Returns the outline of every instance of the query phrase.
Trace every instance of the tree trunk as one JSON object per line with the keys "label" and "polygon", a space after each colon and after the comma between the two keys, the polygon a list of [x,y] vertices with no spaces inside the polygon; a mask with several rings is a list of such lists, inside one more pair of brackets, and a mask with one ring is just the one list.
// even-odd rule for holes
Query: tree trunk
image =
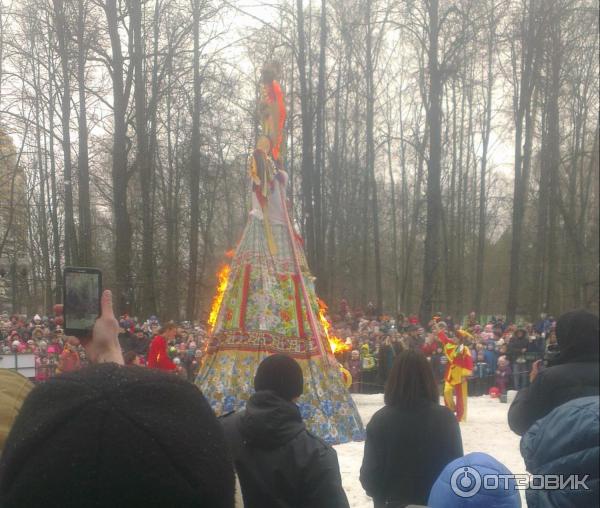
{"label": "tree trunk", "polygon": [[306,72],[306,38],[304,26],[303,0],[297,0],[298,59],[297,63],[300,88],[302,144],[302,160],[301,165],[302,187],[302,202],[304,229],[304,234],[309,265],[314,268],[319,261],[316,257],[316,220],[314,206],[314,189],[313,176],[314,172],[312,119],[310,103],[311,99],[308,88],[308,82]]}
{"label": "tree trunk", "polygon": [[118,313],[129,312],[133,303],[133,292],[131,272],[131,228],[129,219],[127,189],[129,177],[127,169],[127,136],[126,115],[129,93],[125,86],[124,77],[124,62],[121,45],[119,26],[119,14],[116,0],[106,0],[105,9],[108,30],[111,42],[112,60],[113,114],[113,151],[112,155],[113,209],[115,224],[115,269],[116,309]]}
{"label": "tree trunk", "polygon": [[64,164],[65,223],[65,264],[79,263],[79,258],[74,218],[73,199],[72,163],[71,152],[70,121],[71,98],[70,69],[67,28],[66,23],[65,6],[63,0],[53,0],[56,34],[58,42],[63,81],[62,86],[61,117],[62,125],[62,144]]}
{"label": "tree trunk", "polygon": [[201,167],[200,154],[200,115],[201,93],[200,68],[200,44],[199,40],[200,28],[200,0],[193,0],[193,35],[194,39],[193,54],[193,72],[194,78],[192,122],[192,128],[190,170],[190,233],[188,289],[186,311],[186,317],[191,320],[195,320],[197,316],[197,309],[196,302],[197,298],[198,248],[199,212],[199,187]]}
{"label": "tree trunk", "polygon": [[[543,110],[542,115],[540,157],[540,174],[538,188],[536,242],[533,270],[533,288],[531,318],[536,319],[546,308],[546,293],[545,289],[547,262],[547,245],[549,204],[549,185],[548,156],[549,152],[548,145],[548,118],[547,111]],[[547,96],[547,92],[543,95]]]}
{"label": "tree trunk", "polygon": [[92,258],[92,247],[91,216],[88,149],[88,136],[85,75],[87,55],[87,43],[85,39],[86,23],[86,8],[83,0],[78,0],[77,25],[77,81],[79,100],[78,141],[78,195],[79,225],[80,265],[89,266],[93,265]]}
{"label": "tree trunk", "polygon": [[[36,58],[34,63],[32,60],[32,76],[36,91],[36,96],[34,101],[35,107],[36,129],[37,164],[38,168],[39,182],[38,216],[39,224],[39,240],[42,254],[43,272],[44,303],[43,307],[45,312],[51,307],[52,301],[52,279],[48,241],[48,227],[46,211],[46,195],[45,191],[47,176],[45,170],[44,158],[42,144],[41,131],[40,127],[43,121],[41,118],[41,110],[39,102],[42,95],[40,84],[40,60]],[[32,40],[32,51],[35,47]]]}
{"label": "tree trunk", "polygon": [[415,247],[419,226],[419,221],[422,201],[421,196],[421,189],[424,171],[426,140],[429,134],[429,127],[426,123],[422,139],[418,140],[419,126],[415,126],[416,135],[415,144],[418,150],[415,177],[415,184],[413,204],[410,223],[409,236],[406,247],[406,253],[403,268],[403,279],[401,294],[402,309],[413,310],[412,290],[414,281],[413,274],[412,257]]}
{"label": "tree trunk", "polygon": [[487,77],[486,88],[484,97],[485,105],[484,122],[482,134],[482,152],[480,176],[479,203],[479,219],[477,255],[476,278],[473,305],[473,310],[479,315],[482,309],[483,287],[483,279],[485,260],[486,226],[486,198],[487,190],[486,185],[488,152],[491,129],[491,122],[494,78],[493,73],[493,60],[496,22],[495,19],[495,0],[491,0],[491,7],[488,24],[487,70]]}
{"label": "tree trunk", "polygon": [[[328,236],[327,263],[329,272],[327,290],[327,299],[331,302],[334,296],[334,286],[337,273],[336,268],[340,261],[336,257],[336,233],[338,225],[339,208],[340,184],[341,147],[340,138],[346,134],[341,132],[341,102],[342,88],[341,86],[343,73],[341,63],[338,69],[338,74],[336,82],[334,116],[334,128],[332,156],[331,197],[331,217],[329,225]],[[346,93],[345,107],[347,108],[347,100],[348,94]],[[347,110],[344,109],[344,116]]]}
{"label": "tree trunk", "polygon": [[[560,27],[560,7],[555,0],[553,4],[553,21],[550,28],[550,76],[551,82],[549,87],[550,95],[549,99],[548,128],[550,182],[550,197],[551,203],[557,203],[559,199],[558,194],[560,190],[560,127],[559,100],[561,84],[560,76],[561,72],[562,55]],[[548,312],[555,315],[560,310],[557,279],[559,250],[556,239],[558,224],[558,207],[552,205],[549,209],[549,214],[548,277],[547,296]]]}
{"label": "tree trunk", "polygon": [[[404,126],[404,116],[402,96],[403,92],[401,82],[398,95],[399,111],[400,143],[400,158],[401,180],[401,233],[402,243],[401,250],[403,254],[402,261],[398,260],[397,275],[398,279],[397,284],[397,299],[394,311],[397,313],[401,307],[404,311],[408,310],[406,303],[403,299],[400,279],[400,274],[407,251],[408,245],[408,237],[409,231],[408,226],[408,210],[410,202],[408,192],[406,153],[406,146]],[[397,236],[393,241],[397,244]],[[414,196],[415,202],[419,198]]]}
{"label": "tree trunk", "polygon": [[54,114],[55,110],[54,77],[54,67],[50,49],[47,53],[48,93],[49,100],[48,105],[48,144],[50,168],[51,202],[51,216],[53,247],[55,288],[54,295],[55,303],[62,302],[62,278],[59,225],[58,216],[58,206],[55,157],[54,144],[54,133],[55,129]]}
{"label": "tree trunk", "polygon": [[389,126],[387,140],[388,171],[390,180],[391,216],[392,220],[392,258],[394,278],[393,290],[394,298],[394,312],[397,312],[399,308],[399,274],[398,257],[397,220],[396,195],[395,182],[393,172],[391,141],[391,126]]}
{"label": "tree trunk", "polygon": [[[525,213],[525,201],[527,194],[529,164],[531,157],[532,118],[531,108],[532,96],[535,83],[534,75],[535,71],[537,38],[535,34],[535,6],[536,0],[529,0],[528,16],[527,25],[522,41],[521,83],[518,98],[518,105],[516,109],[514,179],[512,229],[510,264],[509,287],[507,307],[507,321],[512,323],[515,319],[519,304],[520,266],[523,220]],[[523,146],[523,124],[525,120],[525,142]]]}
{"label": "tree trunk", "polygon": [[374,58],[372,46],[373,41],[372,4],[372,0],[367,0],[367,7],[366,22],[367,28],[366,51],[366,155],[368,181],[367,185],[371,185],[371,199],[373,226],[373,242],[375,262],[375,274],[376,308],[378,314],[382,314],[383,308],[382,270],[381,265],[380,245],[378,199],[377,186],[375,174],[375,152],[374,129],[374,105],[375,101],[373,60]]}
{"label": "tree trunk", "polygon": [[428,120],[430,132],[430,140],[427,183],[427,214],[422,293],[420,311],[420,318],[422,323],[429,322],[433,308],[440,252],[440,229],[442,207],[440,182],[441,174],[441,106],[442,84],[438,61],[438,8],[439,0],[430,0],[429,5],[429,44],[428,57],[430,78]]}
{"label": "tree trunk", "polygon": [[132,58],[132,64],[134,68],[134,94],[137,150],[136,167],[140,181],[142,208],[142,260],[141,264],[142,280],[142,286],[140,307],[142,316],[156,315],[156,302],[154,280],[154,228],[152,210],[152,176],[148,134],[146,85],[144,36],[142,26],[142,6],[140,1],[133,0],[130,4],[131,29],[133,33],[134,51]]}
{"label": "tree trunk", "polygon": [[315,253],[316,263],[313,267],[316,275],[317,292],[322,294],[327,286],[326,274],[325,245],[324,241],[325,235],[325,227],[322,184],[325,172],[325,149],[326,135],[325,122],[326,100],[326,76],[327,17],[327,0],[321,0],[319,58],[316,118],[315,145],[314,191],[315,237]]}
{"label": "tree trunk", "polygon": [[[179,292],[178,281],[178,269],[179,261],[178,257],[177,234],[179,201],[178,190],[178,174],[175,175],[177,165],[175,149],[173,141],[172,98],[172,75],[171,68],[169,64],[167,75],[166,118],[167,154],[167,189],[165,217],[166,229],[166,251],[165,258],[166,276],[164,310],[163,314],[166,319],[173,320],[179,320],[178,309]],[[179,116],[177,116],[175,135],[179,132]],[[173,50],[169,44],[169,54]]]}

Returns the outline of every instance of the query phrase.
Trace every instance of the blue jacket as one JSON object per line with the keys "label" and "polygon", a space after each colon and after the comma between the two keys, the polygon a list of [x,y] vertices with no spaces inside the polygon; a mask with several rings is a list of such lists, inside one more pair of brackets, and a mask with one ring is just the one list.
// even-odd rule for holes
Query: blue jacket
{"label": "blue jacket", "polygon": [[[508,488],[486,489],[482,487],[484,475],[510,475],[511,473],[506,467],[490,455],[478,452],[474,452],[454,460],[445,467],[432,487],[427,505],[430,508],[521,508],[521,498],[514,481],[509,481]],[[470,497],[459,496],[456,492],[460,485],[462,485],[461,491]],[[459,470],[465,471],[464,479]],[[479,487],[477,478],[479,476]]]}
{"label": "blue jacket", "polygon": [[584,506],[599,506],[599,463],[600,457],[599,436],[600,432],[599,419],[600,396],[589,396],[572,400],[558,407],[532,425],[521,441],[521,452],[528,471],[532,474],[540,475],[544,474],[589,476],[586,483],[589,489],[535,490],[529,489],[526,494],[529,508]]}
{"label": "blue jacket", "polygon": [[489,368],[490,372],[495,372],[497,365],[497,361],[499,356],[495,349],[492,350],[488,349],[487,343],[484,353],[485,362],[488,364],[488,370]]}

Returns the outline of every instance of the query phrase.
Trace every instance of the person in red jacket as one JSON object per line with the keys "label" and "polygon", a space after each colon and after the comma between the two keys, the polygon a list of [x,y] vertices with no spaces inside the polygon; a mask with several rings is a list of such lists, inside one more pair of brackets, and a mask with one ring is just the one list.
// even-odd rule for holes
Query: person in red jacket
{"label": "person in red jacket", "polygon": [[150,345],[148,354],[147,365],[148,367],[166,371],[173,371],[176,369],[176,365],[170,359],[167,352],[167,345],[169,341],[174,339],[176,335],[176,326],[173,322],[169,322],[159,330],[159,333],[153,339]]}
{"label": "person in red jacket", "polygon": [[425,343],[421,345],[421,350],[423,354],[427,357],[431,357],[436,351],[439,345],[439,343],[433,333],[426,337]]}

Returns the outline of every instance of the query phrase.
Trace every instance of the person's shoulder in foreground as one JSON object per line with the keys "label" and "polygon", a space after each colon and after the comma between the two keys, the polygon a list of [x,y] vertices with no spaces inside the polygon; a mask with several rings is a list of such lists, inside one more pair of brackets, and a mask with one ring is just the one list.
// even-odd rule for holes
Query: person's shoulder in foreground
{"label": "person's shoulder in foreground", "polygon": [[16,417],[25,399],[33,387],[33,385],[28,379],[16,372],[6,369],[0,369],[0,456],[2,453],[3,447],[6,439]]}
{"label": "person's shoulder in foreground", "polygon": [[562,475],[566,481],[571,474],[584,483],[586,487],[579,485],[577,489],[568,487],[556,490],[547,489],[531,489],[527,491],[528,507],[533,508],[547,506],[598,506],[600,499],[600,427],[599,423],[600,407],[600,396],[590,396],[572,400],[558,407],[534,424],[522,438],[520,448],[528,472],[534,475]]}
{"label": "person's shoulder in foreground", "polygon": [[207,402],[196,387],[169,374],[137,367],[126,367],[111,363],[104,363],[57,377],[34,389],[23,405],[7,441],[0,465],[0,496],[3,508],[22,507],[156,507],[161,506],[227,508],[233,506],[234,476],[222,429]]}

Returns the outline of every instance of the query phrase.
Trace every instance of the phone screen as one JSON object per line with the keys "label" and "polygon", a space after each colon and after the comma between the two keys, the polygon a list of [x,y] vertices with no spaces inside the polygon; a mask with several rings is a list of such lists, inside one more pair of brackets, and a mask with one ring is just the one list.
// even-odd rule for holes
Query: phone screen
{"label": "phone screen", "polygon": [[91,330],[99,314],[101,285],[100,278],[100,272],[96,270],[89,270],[65,269],[64,319],[65,327],[67,332]]}

